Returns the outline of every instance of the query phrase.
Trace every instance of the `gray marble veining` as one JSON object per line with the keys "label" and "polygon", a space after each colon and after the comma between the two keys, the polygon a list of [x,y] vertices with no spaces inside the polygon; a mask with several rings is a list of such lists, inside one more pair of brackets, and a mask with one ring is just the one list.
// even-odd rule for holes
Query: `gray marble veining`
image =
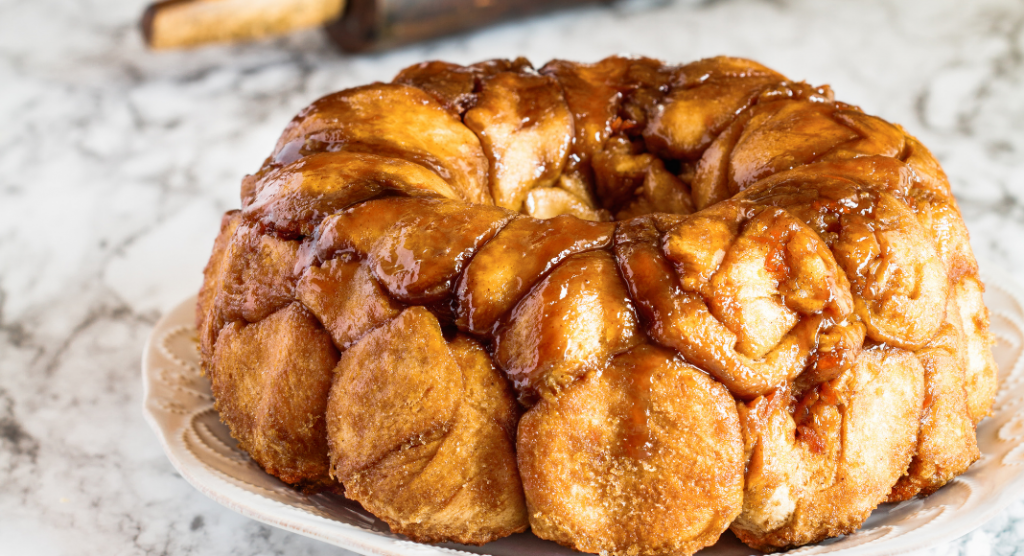
{"label": "gray marble veining", "polygon": [[[1024,4],[1018,0],[865,2],[795,0],[621,3],[610,7],[593,7],[382,54],[354,57],[338,54],[318,31],[255,44],[156,54],[145,51],[135,27],[143,0],[0,1],[0,554],[340,554],[341,550],[251,521],[206,499],[175,474],[141,415],[140,353],[147,334],[160,313],[196,291],[222,212],[236,206],[240,176],[257,168],[290,116],[315,98],[340,88],[391,78],[402,66],[437,57],[457,62],[524,55],[538,64],[553,58],[595,60],[613,53],[637,53],[680,62],[717,54],[751,57],[792,77],[832,85],[839,98],[905,126],[935,152],[949,174],[979,257],[1017,273],[1024,271]],[[1024,499],[970,535],[928,554],[1014,554],[1024,545]]]}

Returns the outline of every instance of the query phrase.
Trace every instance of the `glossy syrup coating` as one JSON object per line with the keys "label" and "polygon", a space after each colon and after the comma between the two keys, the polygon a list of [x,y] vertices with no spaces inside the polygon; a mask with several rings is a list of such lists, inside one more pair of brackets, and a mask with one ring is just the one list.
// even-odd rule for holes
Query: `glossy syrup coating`
{"label": "glossy syrup coating", "polygon": [[295,117],[260,170],[242,181],[242,207],[225,215],[196,305],[201,354],[222,417],[240,443],[265,470],[302,489],[338,489],[413,540],[481,543],[532,527],[534,534],[580,550],[612,554],[689,554],[714,543],[729,526],[748,545],[770,552],[854,531],[879,503],[933,493],[979,458],[974,428],[991,408],[996,386],[987,311],[966,231],[944,173],[929,151],[901,128],[834,99],[831,89],[793,81],[752,61],[722,57],[676,66],[645,58],[612,57],[592,64],[555,60],[536,71],[526,59],[489,61],[467,66],[432,61],[407,68],[390,84],[377,83],[325,96]]}

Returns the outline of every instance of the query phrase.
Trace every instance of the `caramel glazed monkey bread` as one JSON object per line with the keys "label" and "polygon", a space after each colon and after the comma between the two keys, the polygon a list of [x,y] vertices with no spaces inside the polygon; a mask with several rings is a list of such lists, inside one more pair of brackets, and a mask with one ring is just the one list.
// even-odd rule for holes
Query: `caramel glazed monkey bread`
{"label": "caramel glazed monkey bread", "polygon": [[903,129],[834,99],[831,89],[793,81],[752,61],[720,57],[675,67],[647,58],[612,57],[593,64],[553,61],[536,71],[525,59],[487,61],[469,67],[434,61],[406,68],[392,81],[343,90],[316,101],[290,122],[262,169],[242,181],[241,209],[225,214],[196,307],[201,353],[221,417],[239,443],[265,471],[304,491],[335,490],[416,541],[480,544],[530,528],[536,535],[581,551],[629,555],[688,554],[715,543],[726,527],[751,548],[774,551],[853,532],[878,504],[931,494],[979,458],[974,427],[989,413],[997,383],[982,287],[965,228],[945,175],[929,151]]}

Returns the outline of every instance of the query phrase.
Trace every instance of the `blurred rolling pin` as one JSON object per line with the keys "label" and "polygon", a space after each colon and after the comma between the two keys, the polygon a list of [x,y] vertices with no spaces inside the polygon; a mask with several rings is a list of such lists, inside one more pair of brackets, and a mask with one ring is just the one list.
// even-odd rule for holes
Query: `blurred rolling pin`
{"label": "blurred rolling pin", "polygon": [[291,31],[324,25],[330,38],[345,51],[354,52],[383,49],[463,31],[570,6],[591,3],[596,0],[347,0],[209,0],[163,0],[149,6],[142,16],[141,27],[146,42],[152,49],[186,48],[217,42],[235,42],[285,34]]}

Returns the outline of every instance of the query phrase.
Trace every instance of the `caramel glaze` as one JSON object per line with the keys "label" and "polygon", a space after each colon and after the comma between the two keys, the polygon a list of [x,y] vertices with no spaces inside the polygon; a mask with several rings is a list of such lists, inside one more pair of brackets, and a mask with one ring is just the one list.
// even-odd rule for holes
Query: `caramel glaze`
{"label": "caramel glaze", "polygon": [[[496,60],[465,66],[432,61],[404,69],[391,84],[373,84],[328,95],[296,115],[259,172],[242,180],[242,209],[226,215],[196,308],[204,368],[211,377],[222,416],[260,464],[290,483],[313,489],[361,473],[346,454],[328,453],[308,432],[323,430],[325,400],[264,398],[246,371],[284,381],[277,364],[314,347],[296,345],[296,335],[330,340],[330,350],[315,361],[321,390],[324,370],[341,355],[347,369],[361,364],[343,356],[373,330],[375,346],[403,341],[392,323],[419,305],[430,311],[400,321],[435,330],[429,352],[483,348],[514,388],[522,410],[560,420],[564,393],[580,389],[579,400],[601,399],[603,372],[624,389],[606,437],[587,437],[607,448],[601,468],[630,469],[652,464],[666,473],[686,473],[663,455],[680,447],[654,431],[664,404],[651,395],[653,382],[663,389],[693,372],[705,373],[726,388],[739,406],[740,427],[732,403],[716,406],[708,434],[736,450],[704,451],[698,456],[742,474],[767,497],[760,470],[774,426],[818,458],[837,451],[839,429],[811,423],[861,404],[852,385],[869,350],[895,350],[871,370],[921,354],[936,420],[921,430],[920,449],[892,446],[902,479],[891,500],[934,491],[978,457],[972,431],[953,461],[939,455],[945,421],[961,430],[987,414],[995,377],[975,261],[946,178],[930,153],[901,128],[834,100],[830,89],[798,83],[746,59],[714,58],[676,67],[646,58],[611,57],[591,65],[556,60],[535,71],[526,59]],[[579,549],[649,554],[700,549],[736,517],[742,540],[765,549],[783,548],[855,528],[892,485],[877,487],[848,510],[853,518],[801,515],[800,485],[770,516],[749,490],[741,509],[739,491],[686,486],[707,493],[715,533],[649,540],[632,529],[615,538],[582,540],[547,489],[557,489],[536,444],[520,438],[518,458],[535,533]],[[418,539],[482,542],[525,528],[525,512],[509,510],[509,522],[483,530],[410,528],[417,511],[404,506],[392,526]],[[438,417],[418,433],[390,439],[393,446],[415,447],[467,422]],[[588,478],[621,493],[662,487],[661,479],[624,470],[624,479]],[[622,508],[602,508],[599,519],[632,519],[645,494]],[[347,439],[326,415],[331,445],[363,445]],[[390,509],[363,486],[361,502],[390,516]],[[451,354],[432,356],[458,378]],[[559,427],[531,421],[539,439]],[[303,423],[293,445],[286,432],[288,423]],[[923,405],[909,385],[902,403]],[[696,513],[665,527],[691,527]],[[940,405],[931,397],[940,390],[951,401]],[[287,343],[273,352],[278,329]],[[515,488],[501,499],[522,500]],[[301,320],[301,334],[286,327]],[[788,413],[764,413],[779,405]]]}

